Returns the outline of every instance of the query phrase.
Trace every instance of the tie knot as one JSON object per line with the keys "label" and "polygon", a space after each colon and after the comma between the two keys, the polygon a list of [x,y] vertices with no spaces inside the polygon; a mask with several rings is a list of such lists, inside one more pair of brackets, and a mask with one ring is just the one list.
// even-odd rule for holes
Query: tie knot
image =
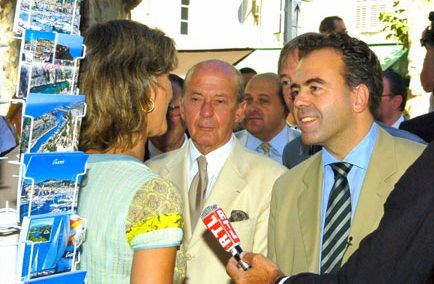
{"label": "tie knot", "polygon": [[332,169],[334,173],[335,177],[340,176],[346,177],[351,169],[352,168],[352,164],[344,162],[337,162],[339,163],[335,163],[331,164]]}
{"label": "tie knot", "polygon": [[266,142],[262,142],[260,145],[260,146],[262,149],[264,153],[264,155],[269,156],[270,151],[271,147],[272,147],[270,143]]}
{"label": "tie knot", "polygon": [[207,161],[205,156],[202,155],[197,158],[198,165],[199,171],[200,172],[206,172],[207,170]]}

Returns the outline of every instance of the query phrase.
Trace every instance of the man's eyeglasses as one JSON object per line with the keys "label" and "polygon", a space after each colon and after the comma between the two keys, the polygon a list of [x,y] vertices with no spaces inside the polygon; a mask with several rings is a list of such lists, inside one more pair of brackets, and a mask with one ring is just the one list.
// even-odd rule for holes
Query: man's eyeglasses
{"label": "man's eyeglasses", "polygon": [[178,105],[169,104],[168,109],[168,111],[174,111],[179,110],[180,106]]}
{"label": "man's eyeglasses", "polygon": [[384,94],[386,95],[382,95],[382,97],[392,97],[396,95],[393,94]]}

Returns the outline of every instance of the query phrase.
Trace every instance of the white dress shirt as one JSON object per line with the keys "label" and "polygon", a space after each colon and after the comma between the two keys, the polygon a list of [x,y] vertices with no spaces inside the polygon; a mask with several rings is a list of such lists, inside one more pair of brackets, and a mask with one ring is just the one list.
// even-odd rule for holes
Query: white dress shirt
{"label": "white dress shirt", "polygon": [[392,124],[391,126],[398,129],[401,123],[406,120],[404,116],[402,114],[399,119]]}
{"label": "white dress shirt", "polygon": [[[204,155],[207,161],[207,165],[208,183],[206,192],[205,196],[206,200],[210,195],[213,187],[228,157],[234,146],[234,136],[232,135],[231,139],[227,143],[215,150],[211,152],[206,155]],[[190,144],[189,150],[188,171],[188,177],[189,189],[193,179],[196,174],[197,174],[198,170],[197,158],[202,155],[190,139],[188,143]]]}

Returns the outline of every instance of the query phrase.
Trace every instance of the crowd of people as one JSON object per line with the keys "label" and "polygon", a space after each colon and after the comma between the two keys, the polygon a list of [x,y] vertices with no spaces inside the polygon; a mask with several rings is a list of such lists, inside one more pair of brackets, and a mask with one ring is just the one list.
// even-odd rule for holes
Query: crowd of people
{"label": "crowd of people", "polygon": [[[88,283],[401,283],[428,283],[434,268],[434,145],[432,113],[409,120],[405,113],[407,90],[402,76],[392,71],[383,72],[377,57],[365,42],[348,35],[343,19],[327,16],[321,23],[318,33],[307,33],[290,40],[282,49],[275,73],[258,74],[251,68],[237,69],[229,63],[216,59],[199,62],[188,71],[184,79],[172,73],[177,63],[175,43],[162,32],[132,21],[117,20],[95,25],[85,34],[87,53],[80,76],[80,90],[86,94],[87,112],[82,124],[79,149],[89,154],[88,169],[80,191],[78,214],[88,220],[88,234],[82,250],[81,268],[87,270]],[[213,203],[224,209],[241,241],[242,259],[251,266],[247,271],[225,251],[201,221],[202,210]],[[428,44],[422,77],[427,90],[432,91],[434,79],[434,48]]]}

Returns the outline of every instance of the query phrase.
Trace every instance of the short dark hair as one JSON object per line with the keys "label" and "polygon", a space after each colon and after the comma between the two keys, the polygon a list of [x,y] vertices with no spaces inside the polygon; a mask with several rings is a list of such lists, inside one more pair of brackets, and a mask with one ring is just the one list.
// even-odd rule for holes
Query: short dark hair
{"label": "short dark hair", "polygon": [[339,21],[343,21],[343,19],[337,16],[328,16],[330,17],[325,17],[321,22],[319,28],[319,32],[324,34],[328,34],[335,33],[336,31],[335,21],[337,20]]}
{"label": "short dark hair", "polygon": [[309,32],[297,36],[286,43],[282,49],[280,53],[279,59],[278,62],[278,74],[280,74],[287,59],[289,54],[293,52],[297,49],[299,44],[302,39],[314,40],[318,37],[322,37],[322,35],[318,33],[310,32]]}
{"label": "short dark hair", "polygon": [[406,103],[407,97],[407,88],[405,85],[404,80],[402,76],[396,72],[389,70],[390,71],[385,71],[383,74],[383,78],[387,79],[389,83],[391,93],[387,95],[396,96],[400,96],[402,97],[402,101],[400,107],[400,111],[404,111]]}
{"label": "short dark hair", "polygon": [[169,74],[169,79],[171,83],[173,83],[178,84],[181,88],[182,90],[184,83],[184,79],[177,75],[172,73]]}
{"label": "short dark hair", "polygon": [[242,74],[257,74],[257,72],[252,68],[248,67],[244,67],[240,69],[239,68],[239,72]]}
{"label": "short dark hair", "polygon": [[301,59],[314,51],[327,48],[335,50],[341,54],[344,67],[343,74],[346,85],[353,89],[361,84],[365,84],[369,90],[369,108],[372,115],[376,118],[378,113],[383,89],[382,78],[382,71],[380,63],[374,52],[370,49],[366,43],[358,39],[342,33],[335,33],[337,34],[323,35],[315,40],[302,39],[299,45],[299,55]]}

